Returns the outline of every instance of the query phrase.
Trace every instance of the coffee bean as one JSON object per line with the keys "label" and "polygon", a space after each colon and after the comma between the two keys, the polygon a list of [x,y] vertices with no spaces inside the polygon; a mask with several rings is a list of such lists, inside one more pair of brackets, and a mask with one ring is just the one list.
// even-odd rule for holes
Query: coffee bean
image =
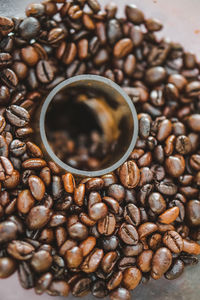
{"label": "coffee bean", "polygon": [[28,263],[24,262],[23,262],[19,264],[18,271],[19,280],[21,284],[24,289],[29,289],[33,287],[34,285],[34,276],[32,271]]}
{"label": "coffee bean", "polygon": [[99,298],[103,298],[107,296],[108,292],[106,288],[105,282],[102,280],[99,280],[95,281],[91,288],[92,294],[95,297]]}
{"label": "coffee bean", "polygon": [[133,48],[133,44],[131,40],[132,39],[125,38],[120,40],[115,44],[115,45],[113,49],[113,54],[116,58],[120,59],[124,57],[129,54],[132,50]]}
{"label": "coffee bean", "polygon": [[171,181],[167,179],[165,179],[157,184],[157,188],[159,192],[165,195],[172,195],[176,194],[177,190],[177,186]]}
{"label": "coffee bean", "polygon": [[192,114],[194,115],[190,115],[188,119],[188,125],[190,129],[196,132],[199,132],[200,130],[200,114]]}
{"label": "coffee bean", "polygon": [[29,187],[31,192],[33,196],[36,200],[41,201],[43,199],[45,192],[45,186],[42,180],[38,177],[34,175],[31,175],[28,180]]}
{"label": "coffee bean", "polygon": [[129,245],[136,245],[138,242],[138,234],[134,226],[129,224],[123,223],[120,228],[118,233],[120,238],[121,238],[123,242]]}
{"label": "coffee bean", "polygon": [[154,193],[150,194],[150,195],[148,199],[148,201],[150,208],[154,213],[159,214],[165,211],[166,207],[166,203],[163,197],[160,193]]}
{"label": "coffee bean", "polygon": [[27,214],[34,205],[35,201],[31,194],[29,190],[23,190],[23,191],[19,193],[17,201],[17,207],[19,212],[25,214]]}
{"label": "coffee bean", "polygon": [[170,231],[166,232],[163,238],[163,242],[172,252],[176,253],[180,253],[182,251],[183,247],[183,241],[180,235],[175,231]]}
{"label": "coffee bean", "polygon": [[65,281],[59,280],[61,281],[57,280],[59,281],[52,281],[51,285],[50,286],[47,291],[48,294],[52,296],[56,296],[67,297],[69,293],[70,289],[70,288],[67,282]]}
{"label": "coffee bean", "polygon": [[103,179],[99,178],[94,178],[90,179],[89,181],[87,181],[86,185],[86,189],[89,191],[97,191],[103,188],[104,184],[104,183]]}
{"label": "coffee bean", "polygon": [[123,271],[130,267],[135,266],[136,262],[136,259],[133,257],[123,257],[123,258],[119,260],[118,265],[118,269],[121,271]]}
{"label": "coffee bean", "polygon": [[8,68],[1,71],[1,79],[5,84],[8,88],[14,89],[16,88],[18,84],[18,80],[17,76],[13,70]]}
{"label": "coffee bean", "polygon": [[179,209],[176,205],[175,207],[170,208],[163,213],[158,217],[159,222],[163,223],[164,224],[169,224],[176,220],[177,216],[178,218],[179,213]]}
{"label": "coffee bean", "polygon": [[153,250],[158,250],[156,249],[160,248],[162,241],[162,235],[158,233],[154,233],[149,239],[148,243],[150,248]]}
{"label": "coffee bean", "polygon": [[126,221],[127,222],[132,225],[137,226],[140,224],[140,220],[141,220],[140,216],[140,212],[137,206],[133,204],[132,205],[131,203],[126,206],[125,207],[124,214],[124,218]]}
{"label": "coffee bean", "polygon": [[44,167],[46,167],[46,161],[42,160],[44,159],[36,158],[31,158],[26,160],[22,163],[22,167],[25,169],[31,169],[35,170],[42,169]]}
{"label": "coffee bean", "polygon": [[98,230],[100,234],[107,236],[111,235],[114,232],[116,224],[116,220],[115,216],[111,213],[108,213],[107,216],[99,221],[98,222]]}
{"label": "coffee bean", "polygon": [[40,30],[40,24],[38,20],[36,18],[32,17],[27,17],[21,22],[19,26],[19,30],[20,34],[23,39],[27,39],[28,40],[36,37],[38,34]]}
{"label": "coffee bean", "polygon": [[188,154],[191,150],[191,143],[188,137],[183,135],[181,135],[177,137],[175,147],[178,153],[183,154],[181,155],[185,155]]}
{"label": "coffee bean", "polygon": [[1,16],[0,19],[0,32],[3,33],[1,34],[6,36],[9,33],[14,29],[14,24],[12,20],[6,17]]}
{"label": "coffee bean", "polygon": [[34,247],[30,244],[26,242],[18,240],[14,240],[8,244],[7,250],[10,255],[14,258],[18,260],[29,260],[33,255]]}
{"label": "coffee bean", "polygon": [[143,251],[138,257],[137,260],[137,264],[141,271],[145,273],[150,271],[151,269],[151,264],[153,255],[153,251],[151,250],[147,250]]}
{"label": "coffee bean", "polygon": [[54,78],[54,72],[52,67],[49,62],[44,60],[40,60],[38,64],[37,63],[36,72],[37,76],[41,83],[42,83],[46,84],[51,82]]}
{"label": "coffee bean", "polygon": [[200,245],[197,243],[196,242],[184,239],[183,240],[183,252],[185,252],[189,254],[199,255],[200,253]]}
{"label": "coffee bean", "polygon": [[148,19],[146,20],[145,21],[145,25],[149,31],[160,31],[162,28],[163,27],[159,20],[155,19]]}
{"label": "coffee bean", "polygon": [[175,259],[172,263],[171,267],[170,268],[165,274],[165,278],[169,280],[173,280],[176,279],[181,276],[184,271],[184,265],[183,261],[179,259]]}
{"label": "coffee bean", "polygon": [[5,221],[0,223],[0,244],[9,242],[10,241],[17,238],[17,228],[16,224],[10,221]]}
{"label": "coffee bean", "polygon": [[40,206],[33,207],[30,211],[28,215],[26,220],[28,227],[32,230],[43,228],[48,222],[52,214],[50,209],[45,207],[45,206],[40,205]]}
{"label": "coffee bean", "polygon": [[119,40],[122,38],[122,31],[121,26],[118,20],[114,19],[110,19],[108,22],[107,29],[107,34],[109,42],[109,43],[113,45],[114,44]]}
{"label": "coffee bean", "polygon": [[162,277],[163,274],[168,271],[172,263],[172,256],[171,252],[167,248],[163,247],[157,250],[153,257],[152,263],[152,267],[151,274],[152,278],[156,280]]}
{"label": "coffee bean", "polygon": [[131,267],[131,268],[126,269],[123,274],[123,284],[128,290],[132,290],[135,289],[138,284],[139,284],[142,277],[142,274],[139,269],[135,267]]}
{"label": "coffee bean", "polygon": [[37,281],[35,288],[35,290],[36,294],[40,294],[39,295],[43,294],[43,292],[47,290],[51,283],[53,278],[53,276],[50,272],[46,272],[48,273],[43,274]]}
{"label": "coffee bean", "polygon": [[67,35],[67,32],[65,31],[61,28],[58,27],[56,28],[51,29],[49,33],[48,34],[48,41],[50,45],[53,45],[58,43],[64,39]]}
{"label": "coffee bean", "polygon": [[127,187],[128,188],[132,188],[136,187],[139,182],[140,178],[140,172],[135,162],[133,161],[129,161],[125,163],[124,163],[122,167],[121,167],[119,171],[120,179],[123,185]]}
{"label": "coffee bean", "polygon": [[184,156],[178,155],[173,155],[175,156],[170,156],[165,160],[165,164],[166,170],[172,177],[178,177],[182,175],[184,173],[185,169],[185,161],[183,157]]}
{"label": "coffee bean", "polygon": [[0,260],[0,278],[6,278],[10,276],[15,272],[16,268],[16,262],[11,258],[5,257],[1,257]]}
{"label": "coffee bean", "polygon": [[118,257],[117,252],[111,251],[113,252],[108,252],[103,258],[101,262],[101,266],[103,271],[106,273],[110,273],[113,269],[117,261]]}
{"label": "coffee bean", "polygon": [[6,116],[9,122],[13,125],[18,127],[22,127],[28,124],[29,120],[30,120],[30,116],[28,112],[23,108],[19,106],[15,105],[11,105],[10,107],[6,109]]}
{"label": "coffee bean", "polygon": [[83,240],[87,238],[88,234],[88,230],[86,226],[79,222],[76,223],[72,225],[68,228],[68,232],[71,238],[79,240]]}
{"label": "coffee bean", "polygon": [[125,195],[125,190],[123,186],[118,184],[113,184],[109,186],[108,190],[108,194],[109,196],[114,198],[115,199],[119,202],[120,202],[124,199]]}
{"label": "coffee bean", "polygon": [[142,252],[143,248],[143,247],[142,243],[139,242],[138,244],[130,246],[125,246],[127,247],[123,248],[123,251],[124,255],[132,257],[132,256],[136,256],[140,254]]}
{"label": "coffee bean", "polygon": [[72,291],[72,295],[76,297],[83,297],[89,293],[90,289],[91,279],[89,278],[81,278],[78,282],[74,284]]}
{"label": "coffee bean", "polygon": [[148,84],[152,86],[152,85],[156,85],[161,83],[164,82],[164,81],[166,77],[166,72],[164,68],[159,66],[155,67],[153,67],[147,70],[145,75],[145,79],[147,83]]}
{"label": "coffee bean", "polygon": [[186,215],[189,222],[192,226],[199,226],[200,222],[200,202],[197,200],[189,200],[191,201],[187,202],[186,207]]}
{"label": "coffee bean", "polygon": [[129,21],[133,22],[134,24],[138,25],[144,22],[144,15],[142,11],[137,8],[134,4],[128,4],[130,5],[126,5],[125,9],[126,15]]}
{"label": "coffee bean", "polygon": [[101,249],[96,248],[85,258],[81,266],[81,270],[86,273],[91,273],[96,271],[99,265],[100,264],[103,257],[103,250]]}

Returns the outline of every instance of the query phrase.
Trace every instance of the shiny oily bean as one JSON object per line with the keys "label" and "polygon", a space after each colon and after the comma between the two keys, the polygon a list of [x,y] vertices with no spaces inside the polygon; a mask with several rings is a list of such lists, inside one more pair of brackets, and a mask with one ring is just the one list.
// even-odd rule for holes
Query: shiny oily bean
{"label": "shiny oily bean", "polygon": [[51,284],[47,291],[48,294],[52,296],[56,296],[67,297],[70,291],[70,287],[66,281],[60,280],[53,280]]}
{"label": "shiny oily bean", "polygon": [[98,280],[94,282],[91,287],[91,291],[93,296],[99,298],[103,298],[107,296],[108,292],[106,288],[106,286],[105,281],[101,280]]}
{"label": "shiny oily bean", "polygon": [[129,224],[123,223],[120,227],[119,231],[118,232],[119,237],[120,237],[123,242],[129,245],[136,245],[138,242],[139,236],[138,238],[138,233],[134,226]]}
{"label": "shiny oily bean", "polygon": [[43,228],[48,222],[50,220],[52,213],[50,209],[42,205],[38,205],[40,206],[33,207],[30,211],[26,219],[26,222],[29,228],[29,229],[34,230]]}
{"label": "shiny oily bean", "polygon": [[144,22],[144,15],[142,11],[138,9],[136,5],[132,4],[128,4],[130,5],[126,5],[125,10],[126,15],[128,20],[134,23],[134,24],[139,25]]}
{"label": "shiny oily bean", "polygon": [[113,290],[119,286],[123,278],[123,274],[122,271],[117,271],[119,272],[114,273],[111,278],[107,284],[108,291],[109,290]]}
{"label": "shiny oily bean", "polygon": [[36,200],[41,201],[43,199],[45,192],[46,189],[44,184],[42,180],[37,176],[33,175],[31,175],[28,180],[28,182],[31,193]]}
{"label": "shiny oily bean", "polygon": [[90,291],[91,279],[89,278],[81,278],[81,279],[77,281],[73,287],[72,291],[72,295],[76,297],[83,297],[89,293]]}
{"label": "shiny oily bean", "polygon": [[40,177],[42,181],[43,181],[46,186],[49,186],[51,182],[51,172],[49,168],[48,167],[44,167],[40,172]]}
{"label": "shiny oily bean", "polygon": [[113,300],[131,300],[131,295],[129,291],[126,289],[121,287],[113,291],[110,295],[110,299]]}
{"label": "shiny oily bean", "polygon": [[84,202],[85,190],[85,184],[79,184],[76,188],[75,186],[74,193],[74,202],[79,206],[83,206]]}
{"label": "shiny oily bean", "polygon": [[200,245],[197,243],[191,240],[192,241],[185,239],[183,239],[183,251],[189,254],[199,255],[200,253]]}
{"label": "shiny oily bean", "polygon": [[28,260],[32,258],[34,250],[35,250],[33,246],[30,244],[26,242],[18,240],[13,240],[13,241],[9,243],[7,247],[7,251],[9,254],[10,255],[17,260]]}
{"label": "shiny oily bean", "polygon": [[74,225],[68,226],[68,230],[69,236],[73,239],[80,240],[78,241],[85,240],[87,238],[88,234],[88,230],[86,226],[79,222],[75,222],[77,223],[72,224]]}
{"label": "shiny oily bean", "polygon": [[91,178],[93,179],[89,179],[86,183],[86,190],[89,191],[96,191],[100,190],[104,187],[104,183],[103,179],[99,178]]}
{"label": "shiny oily bean", "polygon": [[67,264],[68,268],[76,268],[82,263],[83,257],[83,252],[81,248],[76,246],[66,251],[65,256],[65,260]]}
{"label": "shiny oily bean", "polygon": [[10,221],[5,221],[0,223],[0,244],[5,243],[6,243],[17,238],[17,233],[18,229],[16,224],[14,222]]}
{"label": "shiny oily bean", "polygon": [[104,254],[102,249],[95,248],[86,258],[85,258],[81,266],[81,270],[86,273],[91,273],[96,271],[99,265],[100,264]]}
{"label": "shiny oily bean", "polygon": [[128,223],[132,225],[137,226],[140,224],[141,219],[140,215],[140,211],[137,206],[131,203],[129,203],[126,207],[125,205],[124,214],[124,218],[126,221]]}
{"label": "shiny oily bean", "polygon": [[128,257],[137,256],[142,252],[143,248],[143,244],[140,242],[136,245],[131,245],[130,247],[130,245],[123,248],[123,254]]}
{"label": "shiny oily bean", "polygon": [[35,144],[32,142],[28,141],[26,144],[27,148],[28,151],[31,156],[37,158],[42,158],[43,156],[41,149]]}
{"label": "shiny oily bean", "polygon": [[195,226],[195,227],[200,225],[200,201],[196,200],[190,200],[186,205],[186,216],[188,221],[191,226]]}
{"label": "shiny oily bean", "polygon": [[5,257],[1,257],[0,260],[0,277],[1,279],[6,278],[10,276],[15,272],[16,268],[16,264],[15,260],[11,259],[13,258]]}
{"label": "shiny oily bean", "polygon": [[151,250],[147,250],[143,251],[138,257],[137,260],[137,264],[140,270],[145,273],[150,271],[151,269],[151,264],[153,255],[153,251]]}
{"label": "shiny oily bean", "polygon": [[114,233],[116,226],[116,220],[115,216],[111,213],[108,213],[106,217],[98,221],[98,232],[103,235],[108,236]]}
{"label": "shiny oily bean", "polygon": [[113,49],[113,53],[114,57],[118,58],[119,59],[123,58],[124,57],[130,53],[133,49],[133,43],[131,39],[125,38],[120,40],[115,44],[115,45]]}
{"label": "shiny oily bean", "polygon": [[160,248],[162,241],[162,235],[158,233],[153,234],[149,239],[148,242],[149,247],[153,250],[158,250],[156,249]]}
{"label": "shiny oily bean", "polygon": [[173,155],[175,156],[170,156],[166,158],[165,163],[165,167],[168,174],[173,177],[177,177],[176,178],[180,176],[184,173],[185,169],[185,160],[183,156],[179,155]]}
{"label": "shiny oily bean", "polygon": [[23,108],[19,106],[15,105],[12,105],[6,109],[6,116],[9,122],[13,125],[17,127],[23,127],[27,125],[30,119],[30,116],[26,109]]}
{"label": "shiny oily bean", "polygon": [[35,201],[29,190],[24,190],[20,192],[17,199],[17,207],[19,212],[23,214],[27,214],[34,205]]}
{"label": "shiny oily bean", "polygon": [[189,116],[187,121],[188,125],[191,130],[196,132],[200,132],[200,114],[193,114]]}
{"label": "shiny oily bean", "polygon": [[22,167],[25,169],[31,169],[36,170],[41,169],[47,165],[46,161],[42,160],[44,159],[38,158],[31,158],[26,160],[22,163]]}
{"label": "shiny oily bean", "polygon": [[124,257],[118,261],[118,269],[122,271],[123,271],[130,267],[135,266],[136,262],[136,258],[132,257]]}
{"label": "shiny oily bean", "polygon": [[140,180],[140,171],[135,162],[133,161],[127,161],[121,166],[119,170],[119,174],[120,180],[123,185],[124,186],[128,188],[133,188],[137,186]]}
{"label": "shiny oily bean", "polygon": [[175,261],[174,259],[170,268],[165,274],[165,278],[169,280],[174,280],[178,278],[183,274],[184,270],[184,262],[180,259],[175,259]]}
{"label": "shiny oily bean", "polygon": [[127,269],[126,269],[123,274],[123,281],[122,279],[123,284],[128,290],[132,290],[136,288],[140,282],[142,277],[142,273],[141,272],[138,268],[134,267],[132,267]]}
{"label": "shiny oily bean", "polygon": [[138,230],[138,234],[140,238],[140,240],[143,240],[148,236],[158,230],[158,226],[154,223],[150,222],[146,222],[139,226]]}
{"label": "shiny oily bean", "polygon": [[115,199],[111,197],[106,196],[102,198],[102,201],[105,202],[108,207],[110,211],[116,214],[118,214],[120,209],[120,205],[119,204]]}
{"label": "shiny oily bean", "polygon": [[85,240],[82,242],[81,242],[79,246],[82,251],[84,257],[88,255],[94,248],[96,245],[96,238],[92,236],[89,237]]}
{"label": "shiny oily bean", "polygon": [[155,193],[151,193],[148,199],[148,203],[150,208],[153,213],[159,214],[163,212],[164,210],[165,212],[166,207],[166,203],[162,195],[159,193],[153,192]]}
{"label": "shiny oily bean", "polygon": [[158,221],[161,223],[166,224],[170,224],[174,222],[175,221],[179,214],[179,209],[176,205],[175,207],[170,208],[160,215],[159,214]]}
{"label": "shiny oily bean", "polygon": [[67,193],[73,193],[74,191],[75,181],[73,175],[70,173],[66,173],[66,174],[62,176],[63,184],[64,184],[64,188]]}
{"label": "shiny oily bean", "polygon": [[9,190],[9,189],[11,190],[17,187],[20,182],[20,175],[19,171],[15,170],[12,173],[12,175],[8,176],[7,177],[4,181],[4,187]]}
{"label": "shiny oily bean", "polygon": [[170,267],[172,263],[172,255],[169,249],[162,247],[157,250],[153,257],[152,263],[152,267],[151,274],[152,278],[156,280],[161,278],[164,273],[167,272]]}
{"label": "shiny oily bean", "polygon": [[118,184],[113,184],[109,186],[108,189],[108,196],[112,197],[118,201],[119,202],[123,201],[125,197],[125,190],[123,186]]}
{"label": "shiny oily bean", "polygon": [[41,273],[42,272],[46,272],[51,267],[53,259],[49,252],[44,250],[39,250],[38,252],[34,253],[30,263],[35,272]]}
{"label": "shiny oily bean", "polygon": [[101,219],[105,218],[108,213],[108,209],[105,203],[101,202],[102,203],[97,203],[91,206],[91,208],[90,206],[88,210],[89,214],[89,217],[94,220],[97,221]]}
{"label": "shiny oily bean", "polygon": [[118,257],[118,256],[117,252],[111,251],[113,252],[108,252],[103,258],[101,262],[101,266],[102,270],[106,273],[110,273],[113,269],[117,261]]}
{"label": "shiny oily bean", "polygon": [[183,247],[183,240],[181,236],[175,231],[167,231],[164,236],[163,238],[163,242],[167,248],[168,247],[173,253],[180,253],[182,251]]}
{"label": "shiny oily bean", "polygon": [[36,294],[39,294],[40,295],[47,290],[51,283],[53,279],[53,275],[49,272],[48,272],[44,274],[40,277],[39,278],[36,283],[35,290]]}

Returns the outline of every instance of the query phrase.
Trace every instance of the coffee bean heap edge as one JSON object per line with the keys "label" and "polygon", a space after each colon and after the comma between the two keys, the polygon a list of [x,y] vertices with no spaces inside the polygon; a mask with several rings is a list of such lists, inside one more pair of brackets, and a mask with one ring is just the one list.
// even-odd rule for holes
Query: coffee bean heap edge
{"label": "coffee bean heap edge", "polygon": [[[195,255],[200,254],[200,192],[200,150],[199,143],[200,121],[200,98],[199,64],[193,54],[184,51],[182,45],[157,38],[156,31],[162,30],[162,24],[157,19],[146,19],[143,13],[134,5],[125,5],[125,18],[116,18],[117,6],[110,2],[103,12],[97,0],[80,0],[72,1],[58,0],[50,1],[46,0],[41,3],[31,4],[26,8],[26,19],[0,17],[0,180],[1,184],[0,203],[0,278],[6,278],[18,270],[20,283],[25,290],[34,287],[37,294],[47,293],[54,296],[67,296],[70,290],[74,296],[81,297],[91,291],[94,296],[102,298],[109,294],[112,300],[130,300],[130,292],[141,282],[145,283],[151,278],[158,279],[164,276],[170,280],[180,277],[186,265],[195,265],[198,261]],[[34,142],[31,120],[40,101],[54,87],[64,79],[84,73],[101,75],[109,78],[122,86],[135,104],[138,113],[139,125],[139,135],[136,146],[128,160],[115,173],[96,178],[75,179],[71,173],[64,174],[54,162],[46,161],[41,150]]]}

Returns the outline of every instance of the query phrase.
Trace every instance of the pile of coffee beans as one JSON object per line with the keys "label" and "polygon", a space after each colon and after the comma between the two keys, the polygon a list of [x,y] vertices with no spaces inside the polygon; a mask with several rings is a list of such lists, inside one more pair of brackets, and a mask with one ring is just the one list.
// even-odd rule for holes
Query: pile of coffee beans
{"label": "pile of coffee beans", "polygon": [[[47,293],[56,296],[67,296],[70,291],[74,296],[81,297],[90,292],[96,297],[103,298],[109,293],[111,300],[130,300],[130,290],[152,278],[157,280],[163,276],[170,280],[177,278],[182,274],[185,266],[197,264],[198,260],[195,255],[200,254],[200,191],[200,66],[193,54],[184,51],[182,46],[157,37],[156,32],[163,27],[156,19],[149,19],[134,5],[125,5],[125,18],[116,18],[117,6],[111,2],[102,10],[97,0],[76,0],[72,1],[58,0],[45,0],[39,4],[30,4],[26,10],[27,17],[23,19],[0,17],[0,186],[0,278],[6,278],[17,270],[21,285],[27,289],[34,287],[37,294]],[[54,162],[47,161],[41,150],[34,142],[34,132],[31,122],[37,107],[46,94],[60,82],[75,75],[86,73],[101,75],[111,79],[123,87],[135,104],[138,113],[139,125],[139,134],[136,146],[129,158],[115,173],[105,175],[100,178],[75,179],[71,173],[64,174]]]}

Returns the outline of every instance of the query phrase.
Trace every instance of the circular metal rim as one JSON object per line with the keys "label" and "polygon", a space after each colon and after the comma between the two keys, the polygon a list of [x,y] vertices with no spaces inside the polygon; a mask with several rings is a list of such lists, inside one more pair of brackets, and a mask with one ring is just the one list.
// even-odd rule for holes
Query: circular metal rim
{"label": "circular metal rim", "polygon": [[[125,91],[118,85],[109,79],[101,76],[95,75],[78,75],[64,81],[57,85],[49,94],[44,102],[40,113],[39,122],[40,133],[43,144],[48,154],[54,162],[58,165],[63,169],[73,174],[86,177],[96,177],[104,175],[112,172],[122,165],[127,159],[130,155],[135,145],[138,135],[138,122],[137,113],[135,107],[133,103]],[[127,150],[121,158],[115,163],[109,167],[100,170],[94,171],[86,171],[74,168],[61,161],[54,153],[48,142],[45,130],[45,119],[47,110],[50,103],[58,92],[65,87],[79,81],[85,81],[83,80],[100,82],[110,86],[118,92],[125,100],[129,107],[132,114],[134,128],[132,138],[129,146]]]}

